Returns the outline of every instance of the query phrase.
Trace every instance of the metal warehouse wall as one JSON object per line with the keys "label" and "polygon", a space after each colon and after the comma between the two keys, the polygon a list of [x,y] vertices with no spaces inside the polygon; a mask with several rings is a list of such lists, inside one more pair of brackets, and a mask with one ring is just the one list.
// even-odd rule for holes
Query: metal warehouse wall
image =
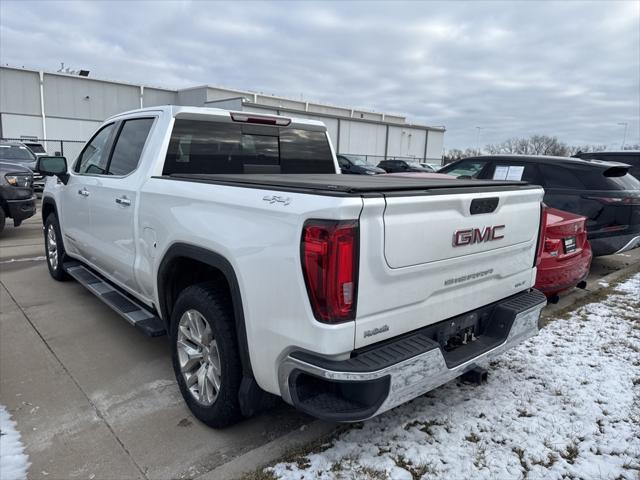
{"label": "metal warehouse wall", "polygon": [[[384,156],[424,158],[440,161],[442,154],[444,129],[407,124],[404,117],[322,104],[218,87],[204,86],[178,90],[172,90],[50,72],[40,72],[18,68],[0,67],[0,137],[9,138],[34,137],[55,140],[86,141],[104,119],[115,114],[142,107],[171,104],[228,108],[263,113],[279,114],[321,121],[325,124],[337,152],[374,156],[368,160],[374,164]],[[71,143],[63,146],[66,157],[75,158],[83,143]],[[52,153],[60,149],[60,143],[51,142],[44,147]]]}

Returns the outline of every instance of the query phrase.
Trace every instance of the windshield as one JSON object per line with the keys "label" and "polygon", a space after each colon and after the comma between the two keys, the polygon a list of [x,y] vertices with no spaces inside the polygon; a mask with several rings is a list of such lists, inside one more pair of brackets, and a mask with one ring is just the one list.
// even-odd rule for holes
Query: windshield
{"label": "windshield", "polygon": [[9,160],[23,162],[33,162],[35,158],[29,149],[23,146],[13,145],[0,145],[0,160]]}
{"label": "windshield", "polygon": [[366,166],[368,165],[364,157],[353,155],[343,155],[346,159],[352,163],[352,164],[360,166]]}

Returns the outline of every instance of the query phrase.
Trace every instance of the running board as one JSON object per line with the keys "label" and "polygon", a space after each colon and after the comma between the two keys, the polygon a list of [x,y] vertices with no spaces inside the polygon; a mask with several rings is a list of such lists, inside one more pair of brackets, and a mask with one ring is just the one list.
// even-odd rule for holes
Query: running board
{"label": "running board", "polygon": [[73,261],[63,263],[63,268],[67,273],[81,284],[130,323],[142,331],[145,335],[153,337],[164,335],[166,331],[163,321],[158,317],[141,305],[122,293],[114,286],[96,275],[86,267],[80,263]]}

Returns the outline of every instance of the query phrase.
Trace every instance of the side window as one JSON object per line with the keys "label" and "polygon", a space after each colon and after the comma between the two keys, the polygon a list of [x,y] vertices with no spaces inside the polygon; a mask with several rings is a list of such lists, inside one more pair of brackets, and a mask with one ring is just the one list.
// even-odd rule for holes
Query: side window
{"label": "side window", "polygon": [[82,174],[105,174],[108,160],[108,149],[109,141],[115,124],[109,124],[99,131],[90,141],[85,147],[79,157],[75,167],[75,172]]}
{"label": "side window", "polygon": [[121,176],[129,174],[136,169],[144,146],[154,120],[153,118],[142,118],[136,119],[126,120],[123,124],[118,135],[108,168],[108,174]]}
{"label": "side window", "polygon": [[543,185],[543,181],[536,164],[530,163],[512,163],[508,165],[497,162],[499,163],[492,164],[483,175],[483,177],[496,180],[504,180],[523,181],[537,185]]}
{"label": "side window", "polygon": [[345,159],[342,157],[338,157],[338,161],[340,168],[349,168],[349,162]]}
{"label": "side window", "polygon": [[483,169],[487,162],[486,160],[467,160],[461,162],[451,169],[442,172],[456,177],[460,177],[462,176],[476,178],[481,171]]}
{"label": "side window", "polygon": [[546,188],[574,189],[577,190],[585,189],[585,186],[583,182],[574,171],[564,167],[555,165],[540,165]]}

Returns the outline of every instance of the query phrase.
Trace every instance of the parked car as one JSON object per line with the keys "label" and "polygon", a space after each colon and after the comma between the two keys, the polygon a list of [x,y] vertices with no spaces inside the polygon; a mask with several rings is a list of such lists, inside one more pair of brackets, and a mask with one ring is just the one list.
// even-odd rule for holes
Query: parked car
{"label": "parked car", "polygon": [[30,141],[24,140],[21,143],[31,150],[33,154],[37,157],[43,156],[47,156],[48,155],[43,145],[40,143],[34,141]]}
{"label": "parked car", "polygon": [[628,165],[614,162],[590,161],[574,158],[538,156],[496,155],[466,158],[447,165],[439,171],[461,178],[521,180],[544,187],[545,191],[544,201],[548,206],[587,217],[587,228],[588,236],[594,256],[599,256],[623,252],[640,246],[640,181],[630,174]]}
{"label": "parked car", "polygon": [[342,174],[361,174],[372,175],[386,173],[383,169],[370,165],[361,156],[338,154],[337,159]]}
{"label": "parked car", "polygon": [[442,165],[439,163],[433,163],[423,162],[419,162],[421,166],[422,166],[429,169],[434,172],[436,172],[440,169]]}
{"label": "parked car", "polygon": [[0,233],[4,230],[7,218],[12,219],[15,227],[19,226],[24,220],[34,215],[36,210],[33,188],[33,174],[29,168],[10,163],[0,162]]}
{"label": "parked car", "polygon": [[621,151],[587,152],[578,152],[574,157],[586,160],[595,160],[619,162],[627,164],[631,166],[630,171],[631,174],[638,179],[640,179],[640,151],[636,150],[623,150]]}
{"label": "parked car", "polygon": [[37,156],[26,146],[22,143],[16,142],[0,142],[0,162],[11,163],[26,167],[32,171],[33,177],[33,183],[34,189],[37,193],[41,193],[44,188],[44,179],[42,175],[36,171],[36,166]]}
{"label": "parked car", "polygon": [[341,175],[324,125],[315,121],[207,108],[159,106],[110,117],[98,130],[69,169],[63,157],[41,157],[40,171],[59,178],[46,183],[42,209],[48,269],[55,280],[73,277],[148,336],[169,333],[174,370],[181,393],[196,418],[219,428],[256,412],[268,391],[310,415],[333,421],[358,421],[373,417],[453,379],[537,333],[540,312],[547,302],[543,294],[532,288],[540,235],[542,188],[513,182]]}
{"label": "parked car", "polygon": [[388,173],[411,172],[434,172],[435,170],[430,167],[426,167],[417,161],[397,160],[382,160],[378,165],[378,167],[384,170]]}
{"label": "parked car", "polygon": [[541,250],[540,260],[538,265],[535,287],[552,300],[557,300],[558,294],[575,287],[585,288],[592,258],[592,251],[587,237],[586,222],[586,217],[581,216],[545,206],[543,223],[544,229],[544,239],[540,246]]}

